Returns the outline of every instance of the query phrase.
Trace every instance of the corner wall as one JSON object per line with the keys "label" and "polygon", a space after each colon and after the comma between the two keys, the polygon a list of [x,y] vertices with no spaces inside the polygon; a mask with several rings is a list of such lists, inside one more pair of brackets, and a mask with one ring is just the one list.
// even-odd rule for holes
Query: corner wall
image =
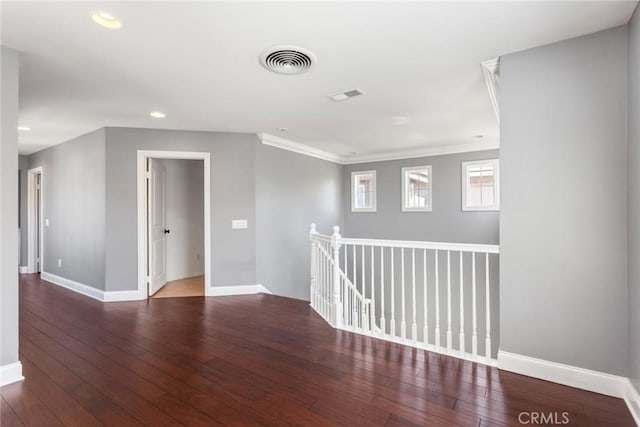
{"label": "corner wall", "polygon": [[0,50],[0,75],[1,79],[0,110],[1,131],[0,150],[0,386],[22,379],[21,368],[18,359],[18,256],[18,209],[16,201],[18,200],[18,112],[19,68],[17,52],[2,46]]}
{"label": "corner wall", "polygon": [[627,377],[629,367],[627,281],[627,27],[624,26],[501,57],[500,69],[502,206],[500,230],[501,248],[501,349],[508,352]]}
{"label": "corner wall", "polygon": [[343,186],[342,179],[343,167],[337,164],[258,143],[256,145],[255,185],[256,189],[256,267],[258,282],[275,294],[309,300],[310,256],[309,228],[311,223],[317,223],[319,233],[330,234],[334,225],[342,226],[342,192]]}
{"label": "corner wall", "polygon": [[86,285],[101,290],[105,290],[105,250],[105,129],[100,129],[69,141],[38,152],[29,156],[29,169],[43,166],[43,240],[44,254],[41,271]]}
{"label": "corner wall", "polygon": [[628,232],[629,240],[628,245],[629,279],[629,315],[630,371],[629,376],[636,389],[640,394],[640,262],[640,200],[640,7],[636,7],[635,13],[629,24],[629,66],[628,83],[629,87],[628,136],[629,140],[628,167]]}

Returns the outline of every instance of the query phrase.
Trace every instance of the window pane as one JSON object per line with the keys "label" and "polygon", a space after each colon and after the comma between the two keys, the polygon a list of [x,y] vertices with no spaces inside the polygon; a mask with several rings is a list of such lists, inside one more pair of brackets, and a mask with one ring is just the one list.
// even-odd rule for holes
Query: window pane
{"label": "window pane", "polygon": [[355,197],[356,204],[356,208],[365,208],[369,209],[373,208],[373,194],[374,190],[373,185],[373,176],[370,174],[356,176],[355,183],[356,199]]}
{"label": "window pane", "polygon": [[423,208],[428,206],[429,190],[429,172],[427,168],[422,170],[406,171],[405,182],[405,208]]}
{"label": "window pane", "polygon": [[494,190],[493,186],[483,186],[481,195],[482,201],[482,206],[493,206],[494,204]]}
{"label": "window pane", "polygon": [[494,206],[496,201],[495,180],[495,170],[493,165],[477,165],[475,166],[469,166],[467,170],[468,181],[467,184],[467,204],[471,207],[489,207]]}
{"label": "window pane", "polygon": [[468,191],[467,196],[467,202],[469,206],[481,206],[482,202],[481,189],[477,187],[471,186]]}
{"label": "window pane", "polygon": [[429,174],[425,171],[413,171],[408,173],[407,200],[407,207],[412,208],[422,208],[427,206],[427,197],[429,189]]}

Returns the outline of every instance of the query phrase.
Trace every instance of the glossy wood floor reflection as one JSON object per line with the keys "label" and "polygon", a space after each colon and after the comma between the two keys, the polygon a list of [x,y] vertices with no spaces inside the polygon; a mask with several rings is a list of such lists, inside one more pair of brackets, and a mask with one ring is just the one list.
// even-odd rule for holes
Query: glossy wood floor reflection
{"label": "glossy wood floor reflection", "polygon": [[101,303],[39,280],[36,274],[20,279],[20,355],[26,380],[0,388],[1,427],[17,425],[43,426],[54,425],[95,426],[164,425],[209,426],[293,425],[302,426],[516,426],[520,412],[568,413],[571,426],[633,426],[633,422],[623,401],[505,372],[496,369],[335,330],[328,326],[302,301],[266,295],[208,298],[174,298],[125,303]]}

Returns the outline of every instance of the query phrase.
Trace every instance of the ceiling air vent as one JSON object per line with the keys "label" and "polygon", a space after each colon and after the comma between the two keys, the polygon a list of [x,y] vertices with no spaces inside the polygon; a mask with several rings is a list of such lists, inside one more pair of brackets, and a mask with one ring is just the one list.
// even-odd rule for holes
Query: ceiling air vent
{"label": "ceiling air vent", "polygon": [[358,96],[363,95],[365,93],[358,89],[350,89],[352,90],[347,90],[343,92],[338,93],[331,95],[328,96],[335,101],[341,101]]}
{"label": "ceiling air vent", "polygon": [[300,47],[287,45],[285,46],[274,46],[263,53],[261,57],[261,64],[267,69],[274,72],[284,74],[300,74],[308,71],[316,61],[315,56],[308,50]]}

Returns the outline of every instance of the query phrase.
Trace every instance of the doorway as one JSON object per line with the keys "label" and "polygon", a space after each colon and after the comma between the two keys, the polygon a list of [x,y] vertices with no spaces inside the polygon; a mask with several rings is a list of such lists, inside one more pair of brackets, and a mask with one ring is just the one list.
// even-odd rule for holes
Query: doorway
{"label": "doorway", "polygon": [[27,273],[31,274],[43,272],[44,248],[43,215],[44,176],[42,166],[28,170],[27,175]]}
{"label": "doorway", "polygon": [[162,151],[147,151],[139,150],[138,155],[138,244],[139,298],[207,295],[210,287],[210,170],[209,153]]}

